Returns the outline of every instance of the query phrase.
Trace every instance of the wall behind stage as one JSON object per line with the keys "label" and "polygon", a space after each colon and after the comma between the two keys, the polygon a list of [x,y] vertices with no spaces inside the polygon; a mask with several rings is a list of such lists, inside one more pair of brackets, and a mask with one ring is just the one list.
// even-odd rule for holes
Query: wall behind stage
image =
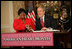
{"label": "wall behind stage", "polygon": [[18,15],[18,11],[20,8],[24,8],[25,10],[25,1],[13,1],[13,9],[14,19],[18,18],[19,16]]}
{"label": "wall behind stage", "polygon": [[15,32],[14,27],[13,29],[13,24],[14,20],[18,15],[17,14],[17,10],[18,12],[19,8],[26,8],[24,6],[24,2],[22,1],[1,1],[1,33],[8,33]]}

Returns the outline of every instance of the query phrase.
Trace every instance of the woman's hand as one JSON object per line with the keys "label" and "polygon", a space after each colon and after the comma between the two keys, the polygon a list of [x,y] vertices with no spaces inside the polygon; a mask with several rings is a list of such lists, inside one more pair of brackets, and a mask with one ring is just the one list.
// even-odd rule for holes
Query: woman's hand
{"label": "woman's hand", "polygon": [[32,29],[30,25],[26,25],[24,26],[28,29],[26,30],[32,31]]}

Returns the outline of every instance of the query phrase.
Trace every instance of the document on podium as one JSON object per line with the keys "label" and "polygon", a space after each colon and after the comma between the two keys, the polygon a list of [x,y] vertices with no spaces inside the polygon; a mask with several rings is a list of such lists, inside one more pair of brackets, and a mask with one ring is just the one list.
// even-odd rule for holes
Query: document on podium
{"label": "document on podium", "polygon": [[61,31],[59,30],[46,30],[44,31],[39,30],[35,31],[32,32],[52,32]]}

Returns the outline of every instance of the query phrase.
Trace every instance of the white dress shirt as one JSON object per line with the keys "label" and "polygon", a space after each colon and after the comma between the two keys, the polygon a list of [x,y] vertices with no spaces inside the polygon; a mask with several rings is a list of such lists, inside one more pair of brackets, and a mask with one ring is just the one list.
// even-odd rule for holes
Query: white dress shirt
{"label": "white dress shirt", "polygon": [[[44,18],[45,18],[45,14],[42,18],[43,18],[43,23],[45,21]],[[40,19],[41,21],[41,18]]]}

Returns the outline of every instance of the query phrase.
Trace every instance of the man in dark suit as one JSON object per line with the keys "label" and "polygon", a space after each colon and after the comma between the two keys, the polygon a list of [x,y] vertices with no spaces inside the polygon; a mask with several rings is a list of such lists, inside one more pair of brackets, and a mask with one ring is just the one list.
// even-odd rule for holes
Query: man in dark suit
{"label": "man in dark suit", "polygon": [[[45,14],[45,10],[44,6],[40,4],[37,9],[37,16],[35,28],[37,30],[50,30],[52,28],[54,29],[58,29],[56,20],[54,19],[53,18],[53,17],[48,14]],[[56,41],[54,41],[54,47],[52,47],[50,48],[59,47],[58,42]],[[48,46],[48,48],[49,48],[49,47]]]}
{"label": "man in dark suit", "polygon": [[57,29],[57,25],[55,19],[54,21],[53,17],[47,14],[45,14],[45,9],[43,5],[39,5],[37,9],[37,13],[38,17],[36,21],[36,27],[35,25],[36,30],[43,30],[53,28],[53,29]]}

